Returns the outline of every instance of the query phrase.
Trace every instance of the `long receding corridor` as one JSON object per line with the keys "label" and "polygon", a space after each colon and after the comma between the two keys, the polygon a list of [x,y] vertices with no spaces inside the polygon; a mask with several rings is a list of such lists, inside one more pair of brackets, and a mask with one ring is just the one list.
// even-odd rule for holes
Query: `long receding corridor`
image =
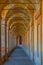
{"label": "long receding corridor", "polygon": [[43,65],[43,0],[0,0],[0,65]]}

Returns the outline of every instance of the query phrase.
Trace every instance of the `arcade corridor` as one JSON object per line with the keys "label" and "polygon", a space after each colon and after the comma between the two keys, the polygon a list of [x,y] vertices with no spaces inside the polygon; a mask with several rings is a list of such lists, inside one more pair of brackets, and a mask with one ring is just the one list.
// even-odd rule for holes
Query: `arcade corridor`
{"label": "arcade corridor", "polygon": [[0,65],[43,65],[43,0],[0,0]]}

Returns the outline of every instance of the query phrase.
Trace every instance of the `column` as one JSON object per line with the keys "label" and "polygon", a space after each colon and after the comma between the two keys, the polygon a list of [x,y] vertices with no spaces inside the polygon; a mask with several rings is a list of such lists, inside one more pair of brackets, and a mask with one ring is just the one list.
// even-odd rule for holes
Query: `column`
{"label": "column", "polygon": [[1,59],[1,15],[0,18],[0,65],[2,65],[1,62],[2,64]]}
{"label": "column", "polygon": [[7,41],[6,39],[7,43],[7,54],[9,51],[9,47],[8,43],[9,45],[8,39],[9,41],[9,31],[7,26],[6,31]]}
{"label": "column", "polygon": [[5,56],[5,21],[3,19],[1,22],[1,55],[2,57]]}
{"label": "column", "polygon": [[43,0],[42,1],[42,65],[43,65]]}

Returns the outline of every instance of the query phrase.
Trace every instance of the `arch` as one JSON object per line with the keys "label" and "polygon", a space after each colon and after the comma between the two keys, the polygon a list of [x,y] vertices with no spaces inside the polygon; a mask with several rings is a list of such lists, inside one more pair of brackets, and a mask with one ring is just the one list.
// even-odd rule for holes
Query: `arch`
{"label": "arch", "polygon": [[[15,5],[14,4],[10,4],[6,6],[5,6],[1,14],[1,17],[5,19],[6,15],[10,8],[11,8]],[[6,10],[6,8],[7,8],[7,9]]]}
{"label": "arch", "polygon": [[[16,16],[14,15],[10,17],[7,22],[8,28],[9,26],[10,20],[14,17]],[[25,21],[29,21],[27,20],[23,18]],[[22,23],[23,23],[23,22],[22,21]],[[25,24],[24,23],[24,25],[25,25]]]}
{"label": "arch", "polygon": [[[4,7],[4,9],[1,14],[1,17],[5,19],[6,15],[11,8],[15,6],[14,4],[8,4],[8,5]],[[18,6],[21,8],[25,9],[25,5],[23,3],[23,6]],[[28,10],[30,9],[26,10],[26,12],[33,14]],[[6,10],[6,8],[7,8],[7,9]]]}
{"label": "arch", "polygon": [[12,27],[12,26],[18,23],[23,25],[25,28],[26,30],[26,27],[24,23],[20,22],[13,22],[10,27],[11,29]]}
{"label": "arch", "polygon": [[[12,27],[11,29],[10,27],[11,30],[18,34],[18,33],[21,34],[25,32],[26,30],[26,29],[23,24],[20,23],[15,23]],[[20,26],[18,29],[17,26],[21,25]],[[16,24],[18,24],[20,25],[18,25]]]}
{"label": "arch", "polygon": [[20,23],[15,23],[13,27],[12,25],[12,28],[10,29],[12,29],[16,28],[16,24],[20,24],[22,27],[23,25],[23,27],[26,31],[26,27],[25,29],[24,24]]}

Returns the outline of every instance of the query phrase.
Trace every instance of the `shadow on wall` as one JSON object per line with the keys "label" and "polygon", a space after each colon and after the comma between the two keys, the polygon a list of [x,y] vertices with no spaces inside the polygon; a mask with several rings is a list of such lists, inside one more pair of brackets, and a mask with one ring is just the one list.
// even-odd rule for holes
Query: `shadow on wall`
{"label": "shadow on wall", "polygon": [[24,45],[23,48],[25,52],[29,57],[29,59],[33,61],[34,63],[34,65],[41,65],[40,57],[39,59],[37,56],[37,54],[38,53],[34,54],[34,62],[33,59],[33,53],[32,55],[33,51],[32,49],[31,51],[27,45]]}

